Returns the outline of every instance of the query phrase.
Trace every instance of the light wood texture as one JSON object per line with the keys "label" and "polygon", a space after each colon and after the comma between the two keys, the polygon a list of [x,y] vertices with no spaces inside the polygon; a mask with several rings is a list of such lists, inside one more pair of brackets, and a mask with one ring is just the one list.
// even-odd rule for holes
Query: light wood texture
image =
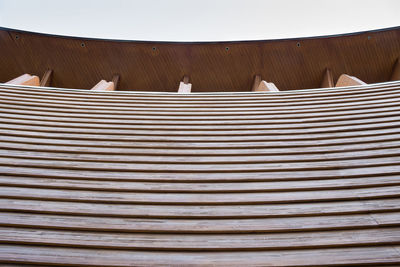
{"label": "light wood texture", "polygon": [[114,83],[112,82],[108,82],[104,80],[102,80],[94,86],[91,90],[94,91],[114,91]]}
{"label": "light wood texture", "polygon": [[339,78],[337,82],[335,87],[342,87],[351,86],[363,85],[367,84],[356,77],[345,74],[342,74]]}
{"label": "light wood texture", "polygon": [[182,94],[186,94],[191,93],[191,89],[192,85],[191,83],[185,84],[185,83],[181,81],[179,85],[178,92],[178,93]]}
{"label": "light wood texture", "polygon": [[49,69],[47,69],[43,75],[41,80],[40,82],[40,86],[45,87],[49,87],[51,84],[52,77],[53,73],[53,71]]}
{"label": "light wood texture", "polygon": [[187,94],[191,93],[192,84],[190,83],[189,82],[189,78],[188,76],[184,76],[182,81],[180,82],[178,90],[178,93],[183,94]]}
{"label": "light wood texture", "polygon": [[397,59],[393,67],[392,74],[391,73],[390,81],[395,81],[400,80],[400,64],[399,59]]}
{"label": "light wood texture", "polygon": [[325,71],[323,79],[321,83],[321,88],[330,88],[335,87],[331,70],[328,67]]}
{"label": "light wood texture", "polygon": [[263,80],[262,80],[259,85],[255,91],[258,92],[279,92],[279,90],[275,85],[274,83],[269,83]]}
{"label": "light wood texture", "polygon": [[375,266],[400,264],[400,151],[400,82],[383,84],[262,94],[246,93],[188,94],[103,92],[6,86],[0,85],[0,263],[15,264],[98,266],[176,265],[303,266]]}
{"label": "light wood texture", "polygon": [[36,76],[28,74],[24,74],[7,82],[6,83],[6,84],[21,85],[38,86],[39,86],[39,78]]}

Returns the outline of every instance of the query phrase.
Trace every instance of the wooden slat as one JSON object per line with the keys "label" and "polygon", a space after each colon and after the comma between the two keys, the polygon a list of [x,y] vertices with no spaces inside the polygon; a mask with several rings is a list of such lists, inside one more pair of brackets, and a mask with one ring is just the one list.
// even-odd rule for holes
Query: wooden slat
{"label": "wooden slat", "polygon": [[153,204],[210,205],[217,205],[236,204],[240,205],[253,204],[295,203],[302,202],[325,201],[334,201],[364,199],[387,198],[391,198],[400,196],[400,186],[389,186],[369,188],[334,190],[284,192],[220,193],[215,193],[211,194],[205,193],[165,193],[161,194],[157,193],[143,193],[95,191],[33,188],[11,187],[2,186],[0,196],[5,198],[28,199],[36,199],[101,203]]}
{"label": "wooden slat", "polygon": [[117,107],[121,108],[130,106],[131,107],[141,107],[164,108],[181,106],[183,108],[197,107],[202,108],[228,108],[237,107],[241,108],[248,107],[254,108],[259,107],[270,107],[284,109],[289,107],[304,108],[317,107],[322,108],[327,106],[325,105],[333,106],[335,105],[339,107],[351,103],[354,105],[358,105],[363,104],[368,101],[395,100],[399,95],[398,91],[369,96],[363,96],[358,98],[338,99],[333,99],[302,101],[243,101],[239,103],[232,103],[232,101],[215,101],[215,103],[202,102],[202,101],[197,102],[192,101],[185,103],[180,103],[176,101],[154,102],[151,103],[143,101],[135,101],[138,103],[129,103],[130,101],[125,101],[121,103],[115,102],[97,102],[85,100],[80,101],[72,100],[50,100],[39,98],[30,98],[22,99],[18,96],[1,96],[2,102],[13,101],[13,100],[24,101],[21,103],[26,103],[46,105],[59,104],[57,105],[72,107],[78,105],[84,105],[103,108],[110,107]]}
{"label": "wooden slat", "polygon": [[246,205],[169,205],[165,204],[161,205],[123,204],[116,203],[114,204],[60,201],[39,200],[31,199],[12,199],[0,198],[0,210],[8,212],[19,212],[43,214],[53,214],[110,217],[135,218],[166,218],[215,219],[217,218],[222,219],[233,218],[237,219],[252,218],[280,218],[283,220],[288,217],[321,216],[333,215],[358,214],[364,214],[372,212],[396,212],[400,211],[400,198],[384,199],[360,200],[343,201],[300,203],[268,204]]}
{"label": "wooden slat", "polygon": [[400,228],[389,228],[357,230],[337,230],[322,232],[298,233],[242,234],[229,235],[217,234],[209,234],[195,235],[187,234],[183,235],[175,234],[157,234],[125,233],[121,234],[117,233],[100,233],[87,231],[83,232],[77,232],[65,230],[50,230],[4,227],[0,227],[0,242],[7,243],[48,245],[77,247],[98,248],[146,249],[190,251],[229,251],[234,250],[239,251],[260,249],[267,250],[334,247],[349,246],[364,246],[398,244],[400,243]]}
{"label": "wooden slat", "polygon": [[[143,266],[150,265],[193,265],[193,263],[200,265],[209,265],[220,266],[233,265],[238,266],[249,265],[260,266],[264,265],[277,266],[331,266],[400,264],[400,256],[397,250],[390,246],[350,248],[310,249],[284,251],[269,251],[229,252],[205,252],[201,253],[189,252],[184,253],[180,252],[163,252],[163,253],[151,251],[132,251],[100,249],[66,248],[61,248],[50,246],[45,247],[21,245],[4,244],[0,246],[0,259],[5,262],[18,263],[23,262],[41,264],[45,262],[49,264],[62,265],[109,266],[132,266],[133,261],[137,265]],[[88,255],[97,255],[94,257],[88,257]]]}
{"label": "wooden slat", "polygon": [[85,231],[86,230],[111,232],[178,233],[264,233],[287,232],[296,232],[347,229],[361,229],[375,227],[379,225],[388,225],[392,226],[399,225],[400,212],[348,215],[326,216],[296,217],[289,217],[284,220],[280,218],[233,219],[153,219],[149,218],[145,220],[138,218],[130,218],[75,216],[26,213],[16,213],[4,212],[0,214],[0,225],[3,226],[40,228],[45,229],[65,229]]}
{"label": "wooden slat", "polygon": [[65,189],[74,189],[125,192],[177,192],[185,193],[192,192],[206,193],[251,192],[271,192],[294,191],[305,190],[309,191],[333,189],[344,189],[363,188],[385,186],[396,186],[400,185],[400,181],[396,175],[357,178],[327,179],[317,180],[319,179],[313,179],[297,181],[272,181],[268,182],[258,181],[254,182],[243,181],[239,183],[231,182],[214,182],[210,183],[204,182],[176,182],[172,183],[168,182],[152,182],[108,180],[89,180],[84,177],[76,177],[76,179],[71,179],[67,177],[52,178],[40,177],[29,177],[21,175],[17,177],[2,174],[0,177],[0,185],[8,186],[38,188]]}

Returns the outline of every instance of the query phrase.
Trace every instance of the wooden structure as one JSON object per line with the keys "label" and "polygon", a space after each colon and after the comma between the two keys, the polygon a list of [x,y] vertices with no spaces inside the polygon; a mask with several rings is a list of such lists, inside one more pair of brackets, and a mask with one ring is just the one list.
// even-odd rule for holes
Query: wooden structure
{"label": "wooden structure", "polygon": [[[376,58],[375,64],[366,64],[367,58],[361,60],[362,68],[348,63],[332,62],[328,69],[322,61],[314,62],[322,71],[309,72],[310,76],[291,80],[300,72],[292,66],[294,72],[285,72],[285,80],[277,79],[279,72],[269,72],[272,78],[258,70],[243,83],[241,72],[236,77],[210,76],[211,81],[201,80],[210,70],[191,69],[190,78],[193,88],[205,89],[214,82],[213,90],[225,86],[229,90],[247,87],[249,92],[177,93],[179,80],[189,85],[189,76],[178,68],[164,69],[179,76],[138,76],[134,67],[131,77],[116,63],[125,59],[108,58],[112,64],[96,65],[84,72],[81,63],[68,70],[65,79],[62,65],[53,64],[54,56],[41,57],[40,51],[23,60],[2,61],[0,75],[5,82],[26,73],[44,73],[39,87],[0,83],[0,263],[9,266],[33,265],[48,266],[148,266],[159,265],[182,266],[192,265],[233,266],[399,266],[400,259],[400,81],[333,88],[339,74],[355,75],[366,82],[396,78],[395,51],[388,49],[386,54]],[[16,48],[5,46],[6,51],[21,50],[29,43],[34,47],[43,39],[49,41],[43,49],[58,45],[62,49],[91,57],[110,46],[107,41],[74,39],[21,33],[17,39],[15,31],[5,35],[2,31],[0,43],[13,43]],[[365,35],[350,35],[341,40],[332,37],[325,40],[309,39],[300,42],[297,54],[291,50],[292,41],[283,42],[283,50],[277,49],[277,57],[285,50],[295,63],[302,49],[313,49],[316,54],[328,56],[327,49],[336,46],[322,46],[323,53],[316,49],[320,41],[342,43],[346,49],[353,46],[350,41],[358,40],[366,43],[364,49],[378,49],[383,42],[390,48],[398,47],[398,29]],[[109,42],[122,46],[121,55],[125,53],[152,58],[159,64],[164,53],[192,53],[193,59],[178,58],[182,68],[201,54],[207,58],[207,52],[193,44],[193,50],[186,50],[184,44],[157,44],[155,51],[145,43],[138,43],[138,47],[129,48],[129,43]],[[211,52],[223,48],[220,56],[228,58],[223,64],[233,60],[251,43],[232,43],[226,51],[226,44],[209,44]],[[280,92],[250,92],[263,81],[276,83]],[[110,80],[116,90],[111,92],[89,90],[101,79]],[[147,89],[156,87],[161,91],[169,91],[174,78],[173,92],[122,92],[129,87]],[[320,89],[289,90],[292,83],[310,87],[315,82]],[[74,86],[79,84],[88,90],[42,87],[53,86]],[[74,54],[65,66],[79,59]],[[35,65],[22,65],[31,60],[40,62]],[[53,51],[60,58],[64,57],[61,52]],[[215,62],[204,57],[203,62]]]}
{"label": "wooden structure", "polygon": [[322,84],[326,77],[328,68],[328,77],[336,82],[341,74],[346,74],[356,77],[368,84],[389,81],[396,61],[400,55],[400,27],[387,29],[334,36],[318,37],[278,40],[200,43],[151,42],[106,40],[48,35],[0,28],[0,45],[2,52],[2,61],[0,65],[0,82],[6,82],[25,73],[40,76],[47,70],[52,70],[52,77],[50,86],[62,88],[79,88],[89,90],[101,80],[110,81],[115,75],[119,75],[118,91],[154,91],[177,92],[179,83],[184,76],[190,77],[191,92],[235,92],[252,91],[255,76],[259,76],[268,83],[272,83],[281,91],[334,86],[330,84]]}

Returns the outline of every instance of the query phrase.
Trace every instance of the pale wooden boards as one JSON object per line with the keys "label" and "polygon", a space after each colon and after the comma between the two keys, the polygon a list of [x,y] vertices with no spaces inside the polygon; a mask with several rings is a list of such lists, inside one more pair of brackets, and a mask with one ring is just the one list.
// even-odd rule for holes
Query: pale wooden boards
{"label": "pale wooden boards", "polygon": [[0,86],[0,262],[10,264],[117,266],[142,265],[274,265],[279,266],[364,265],[400,264],[400,198],[400,82],[381,85],[367,85],[362,88],[326,89],[282,92],[266,95],[256,94],[206,94],[184,95],[132,93],[108,93],[42,88]]}

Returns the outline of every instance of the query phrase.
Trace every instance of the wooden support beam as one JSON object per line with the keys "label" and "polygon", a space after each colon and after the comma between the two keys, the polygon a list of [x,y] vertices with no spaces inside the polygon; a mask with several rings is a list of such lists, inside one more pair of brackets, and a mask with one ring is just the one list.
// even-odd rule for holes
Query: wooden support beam
{"label": "wooden support beam", "polygon": [[327,68],[324,74],[323,81],[322,79],[321,86],[319,87],[324,88],[330,88],[334,87],[334,82],[331,70]]}
{"label": "wooden support beam", "polygon": [[254,91],[261,92],[279,92],[279,90],[275,85],[274,83],[269,83],[263,80],[262,80],[259,85],[257,89]]}
{"label": "wooden support beam", "polygon": [[119,75],[115,74],[114,76],[113,74],[112,81],[114,85],[114,90],[117,90],[119,81]]}
{"label": "wooden support beam", "polygon": [[39,80],[38,76],[28,74],[24,74],[20,76],[7,82],[6,83],[6,84],[23,85],[35,86],[39,86]]}
{"label": "wooden support beam", "polygon": [[365,85],[366,83],[357,78],[356,77],[345,74],[342,74],[339,78],[337,82],[335,87],[341,87],[352,86],[361,85]]}
{"label": "wooden support beam", "polygon": [[261,82],[261,76],[259,75],[255,75],[254,78],[252,89],[252,91],[257,91],[258,88]]}
{"label": "wooden support beam", "polygon": [[189,83],[189,78],[188,76],[184,76],[183,79],[184,80],[180,82],[178,90],[178,93],[191,93],[191,89],[192,85],[193,84]]}
{"label": "wooden support beam", "polygon": [[91,90],[96,91],[114,91],[114,83],[112,82],[108,82],[104,80],[102,80],[94,86]]}
{"label": "wooden support beam", "polygon": [[54,72],[50,69],[47,69],[43,75],[41,80],[40,82],[40,86],[45,87],[49,87],[51,83],[52,78],[52,74]]}
{"label": "wooden support beam", "polygon": [[395,81],[400,80],[400,60],[399,57],[396,61],[396,62],[393,68],[391,76],[390,81]]}
{"label": "wooden support beam", "polygon": [[189,84],[189,76],[186,76],[186,74],[183,78],[183,83],[185,84]]}

